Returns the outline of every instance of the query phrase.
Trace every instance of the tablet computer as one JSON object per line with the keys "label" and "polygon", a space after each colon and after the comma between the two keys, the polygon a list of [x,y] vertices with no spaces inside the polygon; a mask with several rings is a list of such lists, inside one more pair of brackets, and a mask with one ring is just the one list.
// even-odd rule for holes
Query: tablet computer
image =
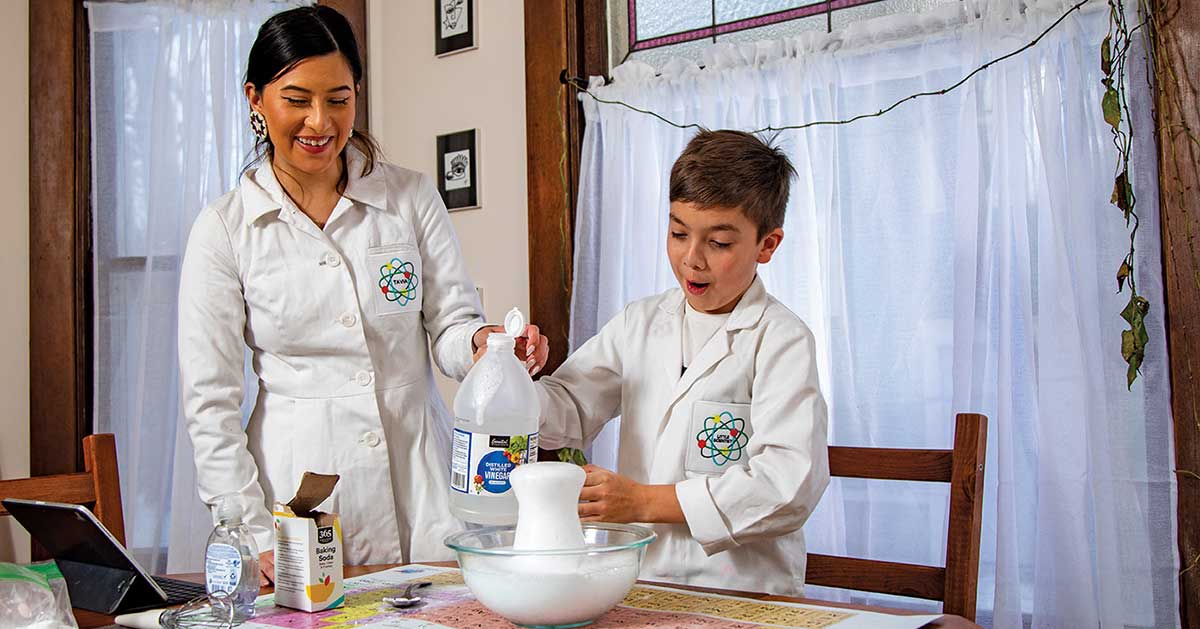
{"label": "tablet computer", "polygon": [[179,604],[206,593],[203,585],[153,576],[146,572],[89,509],[81,505],[10,498],[0,500],[9,512],[54,558],[65,578],[73,606],[108,614]]}

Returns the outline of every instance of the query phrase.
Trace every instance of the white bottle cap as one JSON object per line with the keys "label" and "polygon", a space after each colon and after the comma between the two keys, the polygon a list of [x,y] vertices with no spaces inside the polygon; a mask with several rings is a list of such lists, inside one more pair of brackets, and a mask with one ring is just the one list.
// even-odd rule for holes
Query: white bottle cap
{"label": "white bottle cap", "polygon": [[526,320],[522,312],[516,306],[506,314],[504,322],[504,328],[507,335],[515,338],[521,335],[524,331],[526,327]]}

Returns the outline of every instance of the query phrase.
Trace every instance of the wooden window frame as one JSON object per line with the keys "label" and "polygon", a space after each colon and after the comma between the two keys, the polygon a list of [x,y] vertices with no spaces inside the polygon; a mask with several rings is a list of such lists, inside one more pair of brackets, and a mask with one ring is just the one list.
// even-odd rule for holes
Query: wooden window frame
{"label": "wooden window frame", "polygon": [[[1200,150],[1188,139],[1193,133],[1173,131],[1200,129],[1196,70],[1200,67],[1200,48],[1184,44],[1200,39],[1200,4],[1190,0],[1151,0],[1158,15],[1167,16],[1155,39],[1157,76],[1175,78],[1171,85],[1159,85],[1154,94],[1159,154],[1159,191],[1165,304],[1157,305],[1165,314],[1176,460],[1178,549],[1182,566],[1179,585],[1181,627],[1200,626],[1200,515],[1200,386],[1200,366],[1190,358],[1200,354],[1200,286],[1194,279],[1200,276],[1200,254],[1191,240],[1200,228],[1200,196],[1195,193],[1200,184]],[[1179,156],[1189,164],[1177,164],[1173,156]],[[1181,109],[1173,105],[1178,102],[1185,104]],[[1171,97],[1178,93],[1180,101]]]}
{"label": "wooden window frame", "polygon": [[563,73],[572,76],[607,75],[607,25],[606,0],[544,0],[524,3],[526,100],[529,270],[530,314],[550,343],[550,358],[542,373],[551,373],[565,358],[568,350],[570,297],[572,277],[574,222],[584,121],[584,114],[575,92],[561,81]]}
{"label": "wooden window frame", "polygon": [[80,472],[84,469],[82,438],[91,433],[91,378],[90,149],[87,28],[85,8],[80,0],[41,0],[29,4],[29,81],[31,105],[29,109],[30,339],[30,471],[33,476]]}
{"label": "wooden window frame", "polygon": [[[83,439],[93,432],[93,255],[92,244],[89,31],[83,0],[39,0],[29,3],[29,81],[31,105],[29,109],[30,333],[30,471],[33,476],[82,472],[85,468]],[[356,127],[368,130],[366,0],[321,0],[317,3],[334,7],[346,16],[358,39],[364,70],[356,111]],[[145,263],[143,258],[124,261],[130,264]]]}
{"label": "wooden window frame", "polygon": [[[1168,16],[1156,44],[1159,62],[1172,64],[1158,75],[1175,77],[1185,105],[1181,113],[1163,105],[1161,88],[1155,92],[1160,174],[1161,229],[1166,304],[1158,305],[1165,314],[1168,346],[1153,351],[1169,351],[1177,479],[1178,548],[1184,570],[1180,576],[1180,613],[1183,626],[1200,625],[1200,419],[1200,365],[1189,358],[1200,354],[1200,286],[1200,255],[1190,243],[1192,234],[1200,233],[1200,181],[1200,152],[1184,134],[1163,133],[1163,129],[1200,129],[1195,69],[1200,67],[1200,49],[1180,43],[1200,40],[1200,3],[1182,0],[1151,0],[1161,15]],[[544,373],[550,373],[567,356],[573,256],[573,230],[584,119],[574,91],[559,82],[560,72],[573,76],[606,75],[607,15],[604,0],[545,0],[525,3],[528,199],[531,314],[551,342],[551,358]],[[1167,153],[1189,155],[1192,162],[1179,168],[1166,162]]]}

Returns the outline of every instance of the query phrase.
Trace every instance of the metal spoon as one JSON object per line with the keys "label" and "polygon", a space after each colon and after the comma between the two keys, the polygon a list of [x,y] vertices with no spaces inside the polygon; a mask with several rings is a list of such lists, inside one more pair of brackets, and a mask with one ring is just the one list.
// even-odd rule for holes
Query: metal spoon
{"label": "metal spoon", "polygon": [[383,597],[383,602],[397,608],[405,608],[414,606],[422,601],[421,597],[413,595],[414,590],[432,585],[432,582],[426,581],[416,582],[408,584],[402,596],[396,597]]}

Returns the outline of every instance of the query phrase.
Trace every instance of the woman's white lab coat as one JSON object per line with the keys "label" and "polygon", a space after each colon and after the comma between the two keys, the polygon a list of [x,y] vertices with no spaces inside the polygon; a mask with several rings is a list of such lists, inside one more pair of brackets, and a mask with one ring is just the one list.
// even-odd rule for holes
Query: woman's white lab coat
{"label": "woman's white lab coat", "polygon": [[[460,380],[471,365],[471,335],[483,325],[477,293],[467,275],[450,219],[431,180],[418,173],[380,162],[368,176],[360,176],[363,155],[348,148],[348,186],[322,231],[283,192],[269,164],[243,175],[239,186],[203,211],[192,228],[181,276],[178,336],[184,414],[195,452],[199,493],[209,505],[222,493],[240,493],[248,507],[247,520],[261,551],[273,548],[273,526],[269,506],[290,500],[304,471],[340,474],[341,480],[322,508],[340,513],[347,564],[386,563],[450,558],[440,540],[459,526],[449,514],[447,496],[450,418],[434,386],[429,352],[445,374]],[[243,358],[248,345],[260,387],[247,428],[242,429]]]}
{"label": "woman's white lab coat", "polygon": [[641,576],[646,579],[720,588],[798,595],[803,589],[806,559],[802,528],[828,484],[827,411],[818,386],[813,335],[800,319],[769,295],[757,277],[730,315],[681,376],[684,297],[679,288],[630,304],[551,375],[539,380],[542,448],[579,447],[592,440],[610,418],[621,415],[617,472],[643,484],[674,484],[687,524],[654,524],[660,538],[648,548]]}

